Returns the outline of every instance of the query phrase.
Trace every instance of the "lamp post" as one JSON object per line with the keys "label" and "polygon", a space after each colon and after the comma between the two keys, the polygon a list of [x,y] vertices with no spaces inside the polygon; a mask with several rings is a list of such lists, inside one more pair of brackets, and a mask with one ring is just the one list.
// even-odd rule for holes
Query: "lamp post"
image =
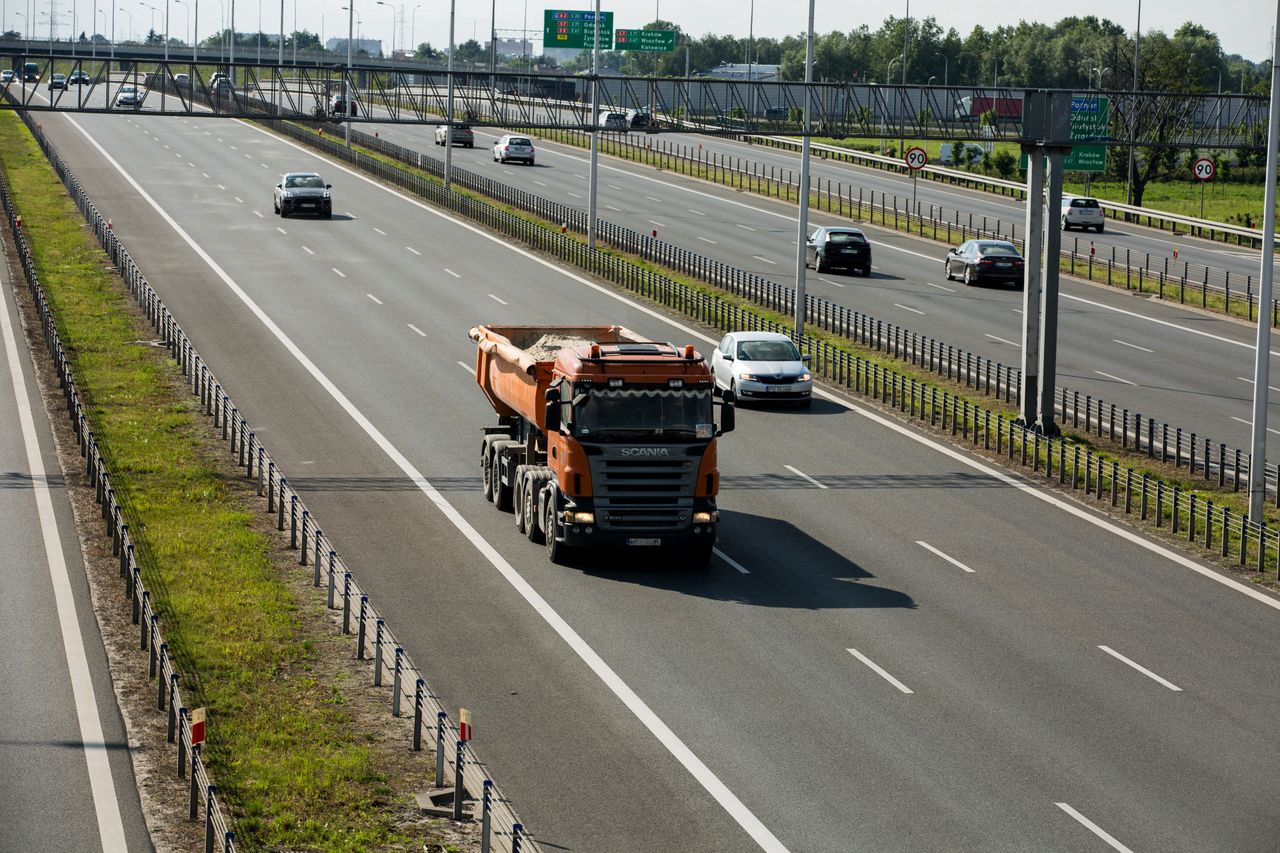
{"label": "lamp post", "polygon": [[1000,58],[998,55],[994,58],[993,67],[993,88],[998,88],[998,74]]}
{"label": "lamp post", "polygon": [[[1136,137],[1136,122],[1130,121],[1130,140],[1126,192],[1126,204],[1133,205],[1133,194],[1132,190],[1136,169],[1136,155],[1133,144]],[[1133,91],[1138,92],[1139,80],[1138,66],[1139,67],[1141,0],[1137,2],[1137,24],[1135,32],[1135,46],[1133,72]]]}
{"label": "lamp post", "polygon": [[811,112],[813,69],[815,0],[808,0],[808,27],[806,41],[805,77],[803,121],[804,133],[802,145],[797,243],[795,302],[795,333],[797,341],[804,335],[804,324],[807,317],[807,302],[805,294],[806,274],[806,247],[807,241],[809,192]]}
{"label": "lamp post", "polygon": [[385,0],[376,0],[376,5],[382,5],[388,8],[392,14],[392,27],[390,43],[390,51],[389,58],[394,58],[395,42],[395,33],[396,11],[394,6]]}
{"label": "lamp post", "polygon": [[421,4],[415,5],[411,13],[411,46],[416,54],[416,52],[418,45],[416,41],[416,11],[421,8]]}
{"label": "lamp post", "polygon": [[939,56],[944,59],[944,87],[949,85],[949,57],[944,53],[939,53],[935,56]]}
{"label": "lamp post", "polygon": [[24,12],[19,11],[15,11],[14,15],[23,18],[23,31],[24,39],[30,41],[29,22],[27,16]]}
{"label": "lamp post", "polygon": [[447,74],[448,78],[447,87],[446,118],[444,183],[446,189],[451,189],[453,136],[452,131],[454,115],[454,98],[455,82],[453,73],[455,46],[456,0],[450,0],[449,33],[449,51],[447,61]]}
{"label": "lamp post", "polygon": [[[891,59],[887,65],[886,72],[886,80],[885,85],[888,86],[891,78],[892,65],[903,58],[900,56]],[[886,125],[889,120],[889,112],[887,100],[887,94],[885,100],[886,112],[885,110]],[[882,139],[882,144],[881,153],[885,153],[886,147]]]}
{"label": "lamp post", "polygon": [[164,42],[164,57],[166,64],[169,60],[170,23],[170,0],[165,0],[164,29],[165,29]]}
{"label": "lamp post", "polygon": [[348,17],[347,66],[345,74],[346,80],[344,86],[344,107],[347,114],[344,126],[345,146],[350,149],[350,137],[351,129],[350,116],[353,100],[350,88],[352,58],[353,54],[353,45],[352,41],[354,26],[354,0],[351,0],[346,8],[349,13]]}
{"label": "lamp post", "polygon": [[133,28],[131,11],[126,9],[123,7],[119,7],[119,11],[128,16],[128,26],[126,40],[132,38]]}
{"label": "lamp post", "polygon": [[184,26],[183,31],[186,38],[190,38],[190,8],[186,1],[187,0],[173,0],[173,2],[182,6],[184,13]]}
{"label": "lamp post", "polygon": [[284,52],[284,44],[285,36],[284,32],[285,0],[280,0],[280,29],[278,43],[278,57],[277,80],[279,87],[278,114],[283,114],[283,105],[285,97],[285,85],[283,72]]}
{"label": "lamp post", "polygon": [[235,58],[236,37],[235,28],[235,0],[230,0],[229,32],[228,45],[228,65],[233,85],[235,82],[235,68],[234,70]]}
{"label": "lamp post", "polygon": [[151,12],[151,22],[148,35],[155,32],[155,17],[159,10],[156,6],[146,3],[140,3],[141,6],[150,10]]}

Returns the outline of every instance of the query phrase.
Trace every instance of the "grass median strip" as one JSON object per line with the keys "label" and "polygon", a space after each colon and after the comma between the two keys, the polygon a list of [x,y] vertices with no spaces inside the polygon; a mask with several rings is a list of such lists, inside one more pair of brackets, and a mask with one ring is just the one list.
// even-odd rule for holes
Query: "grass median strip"
{"label": "grass median strip", "polygon": [[401,777],[386,772],[384,747],[354,716],[351,699],[361,685],[332,674],[323,656],[332,653],[322,608],[301,595],[252,501],[251,493],[222,454],[175,364],[148,342],[153,336],[21,120],[12,111],[0,118],[0,157],[61,336],[136,545],[136,554],[191,702],[210,708],[206,761],[233,815],[238,843],[249,849],[318,849],[340,851],[419,848],[440,839],[435,827],[407,826],[412,807]]}

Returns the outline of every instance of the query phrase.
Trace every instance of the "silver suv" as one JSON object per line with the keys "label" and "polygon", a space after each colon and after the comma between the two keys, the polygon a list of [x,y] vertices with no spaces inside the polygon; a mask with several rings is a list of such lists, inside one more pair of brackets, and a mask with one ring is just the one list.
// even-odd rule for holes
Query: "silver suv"
{"label": "silver suv", "polygon": [[1064,231],[1076,227],[1086,230],[1093,228],[1099,233],[1104,232],[1105,214],[1097,199],[1085,197],[1067,197],[1062,198],[1061,215],[1061,226]]}

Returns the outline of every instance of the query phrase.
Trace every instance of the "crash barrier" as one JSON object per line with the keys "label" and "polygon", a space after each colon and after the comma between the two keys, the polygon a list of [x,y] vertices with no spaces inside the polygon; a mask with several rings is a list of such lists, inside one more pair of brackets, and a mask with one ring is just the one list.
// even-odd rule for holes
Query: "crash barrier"
{"label": "crash barrier", "polygon": [[[448,189],[439,183],[297,126],[271,120],[271,127],[330,156],[450,211],[720,331],[745,330],[790,334],[810,360],[813,372],[849,391],[898,410],[909,419],[950,433],[959,440],[997,454],[1081,494],[1155,524],[1214,550],[1280,579],[1280,535],[1261,520],[1257,522],[1150,474],[1125,467],[1092,447],[1023,426],[1002,411],[994,410],[807,335],[796,337],[791,328],[737,304],[670,279],[626,259],[588,246],[564,233],[500,209],[480,199]],[[1208,453],[1194,457],[1188,435],[1180,439],[1187,452],[1171,453],[1166,429],[1157,431],[1150,419],[1129,421],[1134,435],[1146,435],[1141,446],[1151,458],[1188,465],[1190,470],[1225,482],[1221,451],[1216,468]],[[921,337],[908,335],[890,324],[879,324],[875,340],[899,354],[915,352],[915,364],[921,364]],[[1092,402],[1081,422],[1111,430],[1111,409]],[[1247,476],[1249,456],[1236,453],[1232,459],[1235,487]],[[979,386],[994,393],[997,386],[989,372],[984,372]],[[968,372],[971,383],[980,383],[977,369]],[[957,362],[939,362],[936,349],[933,364],[949,364],[954,372]]]}
{"label": "crash barrier", "polygon": [[131,602],[131,622],[138,626],[138,649],[148,655],[148,677],[156,682],[156,710],[166,713],[166,742],[176,745],[176,774],[179,779],[189,779],[189,818],[200,821],[202,802],[205,831],[204,850],[231,853],[236,850],[235,837],[224,807],[202,759],[200,745],[192,747],[188,707],[179,688],[183,678],[172,658],[135,554],[135,547],[127,518],[116,496],[117,479],[105,462],[68,361],[46,294],[41,284],[5,178],[0,173],[0,197],[28,287],[38,315],[45,344],[53,360],[67,411],[85,466],[85,471],[111,542],[112,557],[118,560],[123,596]]}
{"label": "crash barrier", "polygon": [[[491,781],[490,774],[444,706],[355,579],[355,575],[283,473],[115,234],[35,121],[24,113],[23,119],[157,334],[223,441],[275,519],[277,531],[288,531],[290,547],[299,553],[299,565],[311,567],[314,587],[324,587],[328,609],[341,612],[341,634],[354,635],[357,660],[373,660],[373,685],[389,682],[391,715],[413,715],[412,751],[421,751],[424,737],[434,738],[436,788],[453,787],[453,818],[471,817],[481,823],[482,851],[534,851],[538,849],[508,800]],[[47,344],[53,354],[81,448],[125,581],[125,594],[133,600],[133,622],[140,624],[140,648],[150,651],[150,674],[157,679],[158,708],[168,711],[168,740],[177,744],[177,769],[183,779],[189,755],[192,769],[191,819],[197,818],[196,797],[205,798],[206,850],[234,851],[234,836],[197,749],[190,749],[190,723],[178,687],[180,678],[168,654],[137,563],[126,514],[116,501],[112,480],[86,417],[48,307],[5,185],[0,181],[0,192],[41,317]]]}
{"label": "crash barrier", "polygon": [[[808,323],[852,341],[1011,404],[1020,405],[1021,370],[850,308],[807,293]],[[1061,386],[1054,402],[1060,424],[1069,422],[1135,451],[1205,478],[1240,489],[1241,451],[1187,429],[1151,418],[1119,402],[1108,401]],[[596,231],[601,240],[619,249],[722,288],[771,310],[794,317],[795,294],[793,288],[598,218]],[[454,168],[450,177],[454,183],[578,233],[586,233],[588,217],[584,211],[536,195],[466,169]],[[444,176],[442,160],[353,129],[352,143],[436,176]],[[284,124],[276,129],[307,143],[315,136]],[[1272,488],[1280,479],[1277,467],[1267,466],[1267,479]]]}
{"label": "crash barrier", "polygon": [[[1112,246],[1099,249],[1086,237],[1076,236],[1069,248],[1065,232],[1060,260],[1070,273],[1112,285],[1151,292],[1162,299],[1171,299],[1176,291],[1180,302],[1195,304],[1197,294],[1202,307],[1216,307],[1228,314],[1237,311],[1253,320],[1259,307],[1254,276],[1166,256],[1162,257]],[[811,181],[810,201],[817,210],[951,244],[970,239],[1004,239],[1024,248],[1018,223],[954,210],[901,195],[865,190],[843,182],[815,177]],[[663,141],[636,143],[625,134],[603,134],[606,146],[617,146],[625,158],[648,165],[698,177],[736,189],[788,200],[799,198],[799,172],[755,163],[748,159]],[[589,134],[571,130],[538,131],[547,138],[582,147],[589,146]],[[1280,326],[1280,300],[1271,300],[1272,326]]]}

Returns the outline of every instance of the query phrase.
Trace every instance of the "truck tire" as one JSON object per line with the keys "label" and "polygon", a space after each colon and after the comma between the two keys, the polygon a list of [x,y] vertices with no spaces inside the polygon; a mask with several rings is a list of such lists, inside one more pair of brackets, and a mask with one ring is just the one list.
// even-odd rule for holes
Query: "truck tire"
{"label": "truck tire", "polygon": [[483,439],[480,457],[480,464],[482,484],[482,492],[487,501],[493,502],[494,496],[490,483],[491,473],[491,456],[493,443],[500,440],[510,440],[509,435],[485,435]]}
{"label": "truck tire", "polygon": [[556,505],[554,485],[549,485],[542,493],[540,504],[543,530],[547,555],[550,562],[557,565],[562,565],[566,563],[570,548],[562,542],[557,541],[555,534],[556,527],[555,520]]}
{"label": "truck tire", "polygon": [[500,471],[501,461],[504,454],[511,449],[520,446],[519,442],[503,438],[493,442],[491,454],[490,480],[494,506],[500,511],[505,512],[513,511],[513,485],[501,483]]}
{"label": "truck tire", "polygon": [[550,471],[544,466],[534,466],[529,468],[523,487],[524,493],[522,508],[525,517],[524,532],[528,539],[536,544],[544,544],[540,497],[546,485],[551,479]]}
{"label": "truck tire", "polygon": [[529,474],[528,465],[519,465],[516,469],[513,493],[513,508],[517,530],[521,533],[526,533],[525,494],[525,489]]}

